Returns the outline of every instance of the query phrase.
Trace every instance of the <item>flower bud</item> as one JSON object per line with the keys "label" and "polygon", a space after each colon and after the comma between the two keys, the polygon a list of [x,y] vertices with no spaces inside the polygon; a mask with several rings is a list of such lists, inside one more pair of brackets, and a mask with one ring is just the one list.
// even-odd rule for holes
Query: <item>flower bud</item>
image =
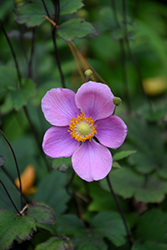
{"label": "flower bud", "polygon": [[90,77],[93,72],[91,69],[88,69],[84,72],[87,77]]}
{"label": "flower bud", "polygon": [[120,97],[115,97],[113,98],[113,102],[116,106],[120,106],[122,103],[122,101]]}

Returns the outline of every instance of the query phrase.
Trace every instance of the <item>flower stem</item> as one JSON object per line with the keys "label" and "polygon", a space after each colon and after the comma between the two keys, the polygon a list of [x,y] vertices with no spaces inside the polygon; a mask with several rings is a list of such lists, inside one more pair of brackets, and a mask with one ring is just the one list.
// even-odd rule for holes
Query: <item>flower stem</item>
{"label": "flower stem", "polygon": [[[54,4],[55,6],[54,22],[52,22],[56,24],[54,25],[53,25],[51,30],[52,36],[52,38],[54,46],[55,55],[57,63],[60,76],[61,80],[62,87],[65,88],[66,88],[65,82],[61,66],[60,59],[57,46],[56,39],[56,26],[58,22],[59,18],[60,8],[60,4],[59,0],[56,0]],[[44,0],[42,0],[42,2],[44,6],[46,12],[49,18],[50,18],[49,12],[47,8]]]}
{"label": "flower stem", "polygon": [[[4,166],[1,166],[1,168],[6,175],[10,180],[15,187],[16,187],[19,192],[20,192],[20,190],[16,184],[15,183],[12,177],[8,171],[6,170]],[[26,202],[27,203],[29,203],[29,199],[28,201],[27,197],[24,196],[24,194],[22,194],[24,199]]]}
{"label": "flower stem", "polygon": [[2,181],[1,179],[0,182],[8,196],[11,202],[19,215],[21,216],[21,214],[17,208],[9,193],[6,188],[3,182]]}
{"label": "flower stem", "polygon": [[0,133],[3,137],[7,143],[11,150],[15,163],[17,171],[19,182],[20,187],[19,185],[20,192],[21,206],[21,208],[22,210],[23,204],[22,189],[21,178],[20,177],[20,173],[17,161],[16,156],[12,147],[10,143],[2,131],[0,129]]}
{"label": "flower stem", "polygon": [[118,210],[122,218],[123,223],[126,231],[130,246],[132,245],[132,243],[130,233],[125,217],[121,207],[116,196],[111,184],[109,177],[109,175],[106,177],[109,188],[112,195],[116,204]]}

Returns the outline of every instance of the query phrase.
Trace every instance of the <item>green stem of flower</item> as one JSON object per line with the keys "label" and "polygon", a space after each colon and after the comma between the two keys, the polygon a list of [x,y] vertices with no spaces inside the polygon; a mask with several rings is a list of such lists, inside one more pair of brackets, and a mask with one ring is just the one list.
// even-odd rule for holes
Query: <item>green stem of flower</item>
{"label": "green stem of flower", "polygon": [[[19,192],[20,192],[20,190],[16,184],[15,183],[12,177],[8,171],[6,170],[4,166],[1,166],[1,168],[6,175],[10,180],[15,187],[16,187]],[[23,196],[25,195],[23,193],[22,195],[26,203],[29,203],[29,199],[28,201],[27,197]]]}
{"label": "green stem of flower", "polygon": [[131,247],[132,243],[129,229],[125,218],[124,214],[120,205],[113,189],[111,183],[109,176],[109,175],[106,177],[109,188],[112,195],[116,204],[118,210],[120,214],[125,228],[129,242],[129,243]]}
{"label": "green stem of flower", "polygon": [[0,182],[8,196],[15,209],[20,216],[21,216],[21,214],[17,208],[9,193],[4,184],[1,179]]}
{"label": "green stem of flower", "polygon": [[16,156],[12,147],[10,143],[2,131],[0,129],[0,133],[3,137],[7,143],[12,153],[15,163],[17,171],[19,182],[20,187],[19,185],[20,192],[21,206],[21,210],[23,207],[23,203],[22,190],[22,186],[21,182],[20,173],[17,161]]}

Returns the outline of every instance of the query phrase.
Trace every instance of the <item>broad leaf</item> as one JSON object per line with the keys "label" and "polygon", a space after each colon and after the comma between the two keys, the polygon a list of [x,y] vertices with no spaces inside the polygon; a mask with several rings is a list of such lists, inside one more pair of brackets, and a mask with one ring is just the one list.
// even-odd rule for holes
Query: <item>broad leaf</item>
{"label": "broad leaf", "polygon": [[150,241],[162,243],[166,243],[167,241],[167,236],[166,232],[167,228],[167,214],[163,212],[160,210],[153,209],[153,210],[147,212],[143,215],[141,216],[137,225],[136,234],[137,237],[143,241]]}
{"label": "broad leaf", "polygon": [[73,244],[68,238],[64,239],[60,239],[57,237],[53,237],[43,243],[40,244],[34,249],[39,250],[47,250],[45,249],[52,250],[72,250],[73,248]]}
{"label": "broad leaf", "polygon": [[89,34],[95,33],[95,30],[93,26],[88,22],[87,22],[82,18],[77,18],[75,19],[71,19],[63,23],[58,27],[57,32],[60,37],[64,40],[68,42],[72,42],[75,38],[82,38],[88,35]]}
{"label": "broad leaf", "polygon": [[137,152],[133,150],[129,151],[122,151],[118,153],[116,153],[113,157],[113,161],[116,161],[121,160]]}
{"label": "broad leaf", "polygon": [[[67,203],[69,199],[69,195],[67,193],[65,189],[66,179],[66,175],[57,171],[52,171],[52,172],[45,176],[45,178],[41,181],[37,187],[37,192],[35,193],[33,198],[34,200],[43,202],[47,204],[53,208],[56,214],[56,215],[60,214],[64,212],[66,208],[66,203]],[[45,193],[44,191],[45,189]]]}
{"label": "broad leaf", "polygon": [[27,210],[26,214],[35,219],[38,224],[40,224],[53,225],[56,219],[55,216],[54,211],[47,205],[43,203],[38,202],[32,205],[29,205],[28,209]]}
{"label": "broad leaf", "polygon": [[29,79],[27,79],[23,82],[23,86],[19,89],[15,91],[11,91],[10,93],[10,97],[13,104],[13,107],[17,110],[19,110],[22,106],[26,105],[30,97],[34,96],[36,90],[35,89],[35,85],[33,81]]}
{"label": "broad leaf", "polygon": [[95,233],[95,234],[100,235],[107,238],[113,243],[117,246],[120,246],[125,244],[126,240],[126,233],[124,225],[121,217],[117,212],[103,211],[99,213],[92,219],[90,226],[91,228]]}
{"label": "broad leaf", "polygon": [[42,6],[34,4],[25,4],[20,7],[16,9],[15,8],[15,13],[16,17],[15,18],[16,22],[20,24],[24,24],[28,27],[33,27],[41,25],[45,20],[46,19],[42,16],[47,14]]}
{"label": "broad leaf", "polygon": [[0,66],[0,93],[1,93],[8,90],[15,90],[17,86],[17,78],[16,69],[11,67],[5,66]]}
{"label": "broad leaf", "polygon": [[75,12],[79,9],[83,7],[83,5],[84,5],[82,1],[84,0],[70,0],[72,1],[66,0],[61,0],[60,3],[60,15],[70,14]]}
{"label": "broad leaf", "polygon": [[0,213],[0,249],[2,250],[6,250],[10,248],[14,240],[22,241],[31,239],[32,236],[34,231],[36,231],[36,227],[35,220],[32,218],[28,216],[18,216],[9,211],[5,210],[1,210]]}
{"label": "broad leaf", "polygon": [[133,250],[166,250],[167,248],[167,244],[160,243],[158,242],[153,242],[149,241],[142,243],[144,242],[136,241],[133,246],[132,249]]}

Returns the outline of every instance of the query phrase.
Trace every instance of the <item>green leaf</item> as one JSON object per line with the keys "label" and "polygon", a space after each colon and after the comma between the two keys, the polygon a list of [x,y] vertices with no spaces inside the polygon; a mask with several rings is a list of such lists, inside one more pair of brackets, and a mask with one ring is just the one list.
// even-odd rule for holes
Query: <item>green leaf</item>
{"label": "green leaf", "polygon": [[132,249],[133,250],[166,250],[167,248],[167,244],[163,244],[158,242],[153,242],[149,241],[142,243],[144,242],[136,241],[133,246]]}
{"label": "green leaf", "polygon": [[11,67],[5,66],[0,66],[0,93],[1,93],[5,91],[11,90],[15,90],[17,85],[17,78],[16,69]]}
{"label": "green leaf", "polygon": [[5,160],[3,156],[0,156],[0,167],[4,165],[3,164],[5,163]]}
{"label": "green leaf", "polygon": [[100,236],[108,238],[111,242],[117,246],[120,246],[125,244],[126,240],[126,233],[124,225],[121,217],[117,212],[103,211],[101,212],[99,212],[92,220],[90,226],[95,232],[98,235],[102,235]]}
{"label": "green leaf", "polygon": [[60,157],[62,158],[57,158],[53,160],[52,164],[52,168],[55,170],[57,170],[64,173],[65,172],[68,170],[69,166],[70,164],[71,166],[71,158]]}
{"label": "green leaf", "polygon": [[149,124],[144,120],[141,117],[140,119],[136,118],[132,118],[129,123],[128,128],[128,137],[130,141],[132,148],[137,150],[137,153],[130,156],[129,158],[129,162],[134,165],[137,170],[141,173],[145,173],[146,174],[150,173],[154,170],[157,170],[164,167],[164,148],[161,139],[161,134],[160,130],[156,124]]}
{"label": "green leaf", "polygon": [[[110,172],[109,177],[112,184],[115,192],[125,198],[131,198],[133,195],[138,201],[142,201],[147,203],[150,202],[160,202],[164,199],[165,195],[167,192],[167,182],[159,178],[157,174],[151,174],[147,176],[143,176],[129,168],[124,167],[124,168],[117,169]],[[109,191],[109,188],[107,183],[105,179],[100,181],[101,186],[105,189]]]}
{"label": "green leaf", "polygon": [[55,216],[54,211],[47,205],[43,203],[39,202],[36,203],[32,205],[29,205],[27,210],[26,214],[35,219],[38,224],[54,225],[52,224],[54,224],[56,219]]}
{"label": "green leaf", "polygon": [[60,37],[64,40],[68,42],[72,42],[75,38],[82,38],[88,35],[88,34],[95,33],[95,30],[93,26],[88,22],[87,22],[82,18],[77,18],[75,19],[71,19],[63,23],[58,27],[57,32]]}
{"label": "green leaf", "polygon": [[143,241],[150,241],[162,243],[166,243],[167,241],[167,236],[166,232],[167,228],[167,214],[157,209],[152,209],[152,210],[147,212],[143,215],[141,216],[137,225],[136,234],[137,237]]}
{"label": "green leaf", "polygon": [[20,89],[13,91],[10,92],[10,97],[13,104],[13,107],[17,110],[19,110],[22,106],[26,105],[30,97],[34,96],[36,90],[35,89],[35,85],[33,81],[29,79],[27,79],[23,81],[23,85],[22,85],[21,89]]}
{"label": "green leaf", "polygon": [[[67,203],[69,199],[69,195],[67,193],[65,189],[66,181],[66,175],[60,172],[56,171],[52,171],[52,172],[45,176],[45,178],[41,181],[37,187],[37,192],[35,193],[33,198],[34,200],[43,202],[47,204],[53,208],[56,214],[57,215],[63,213],[66,209],[66,203]],[[45,189],[45,193],[44,191]]]}
{"label": "green leaf", "polygon": [[137,152],[133,150],[129,151],[122,151],[118,153],[116,153],[113,157],[113,161],[116,161],[121,160]]}
{"label": "green leaf", "polygon": [[33,232],[34,231],[36,231],[36,227],[35,220],[32,218],[28,216],[18,216],[9,211],[5,210],[1,210],[0,213],[0,248],[1,250],[5,250],[10,248],[14,240],[21,241],[27,240],[31,239]]}
{"label": "green leaf", "polygon": [[85,228],[84,223],[74,215],[68,214],[60,216],[57,217],[57,230],[60,235],[64,235],[64,234],[71,237],[73,236],[73,240],[75,247],[77,247],[78,250],[88,250],[86,249],[100,250],[102,249],[107,250],[107,248],[101,236],[95,232],[91,230],[87,231]]}
{"label": "green leaf", "polygon": [[82,2],[82,0],[70,0],[72,1],[66,0],[61,0],[60,3],[60,15],[70,14],[75,12],[79,9],[83,7],[85,5]]}
{"label": "green leaf", "polygon": [[47,250],[45,249],[52,250],[68,250],[73,249],[73,244],[68,238],[64,239],[60,239],[57,237],[51,237],[50,239],[45,242],[38,245],[37,246],[35,249],[38,250]]}
{"label": "green leaf", "polygon": [[42,6],[35,4],[26,4],[16,9],[15,10],[15,21],[20,24],[24,24],[28,27],[33,27],[41,25],[45,20],[46,19],[42,16],[46,14],[46,13],[43,7]]}

